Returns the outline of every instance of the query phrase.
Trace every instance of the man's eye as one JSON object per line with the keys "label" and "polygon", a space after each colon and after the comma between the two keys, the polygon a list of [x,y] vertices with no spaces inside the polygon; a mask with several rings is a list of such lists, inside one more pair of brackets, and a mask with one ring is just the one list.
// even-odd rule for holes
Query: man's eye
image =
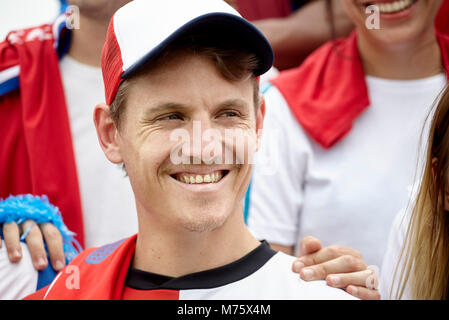
{"label": "man's eye", "polygon": [[235,117],[239,115],[237,113],[232,111],[230,111],[222,113],[222,116],[227,117]]}
{"label": "man's eye", "polygon": [[176,114],[170,114],[172,115],[168,115],[160,119],[161,120],[182,120],[182,117],[180,115]]}

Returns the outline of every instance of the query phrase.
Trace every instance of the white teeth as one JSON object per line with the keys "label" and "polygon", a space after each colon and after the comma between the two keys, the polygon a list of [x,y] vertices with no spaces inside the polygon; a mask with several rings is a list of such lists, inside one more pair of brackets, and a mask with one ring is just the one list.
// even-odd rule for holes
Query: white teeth
{"label": "white teeth", "polygon": [[180,177],[176,178],[178,180],[184,183],[191,184],[210,183],[214,183],[218,182],[223,178],[223,174],[221,173],[215,172],[215,173],[203,175],[195,175],[190,176],[184,175]]}
{"label": "white teeth", "polygon": [[382,13],[395,13],[403,10],[409,7],[414,1],[415,0],[401,0],[390,3],[382,3],[378,4],[379,10]]}

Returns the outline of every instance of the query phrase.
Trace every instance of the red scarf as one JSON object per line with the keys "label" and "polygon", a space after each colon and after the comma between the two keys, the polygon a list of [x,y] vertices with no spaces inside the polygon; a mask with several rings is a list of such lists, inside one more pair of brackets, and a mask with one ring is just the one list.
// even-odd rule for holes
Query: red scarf
{"label": "red scarf", "polygon": [[[328,42],[309,56],[302,65],[296,68],[281,72],[279,76],[271,81],[283,95],[292,112],[300,124],[313,140],[326,149],[330,148],[342,139],[351,130],[353,123],[357,118],[370,104],[363,66],[358,50],[355,30],[349,37],[335,42]],[[441,50],[444,69],[449,77],[449,37],[437,31],[437,37]]]}
{"label": "red scarf", "polygon": [[59,207],[68,228],[77,234],[77,240],[84,246],[84,237],[80,195],[69,121],[62,82],[59,70],[59,62],[56,50],[59,35],[65,32],[61,27],[61,19],[57,19],[60,24],[46,25],[10,33],[5,41],[0,44],[0,72],[20,66],[20,88],[0,97],[0,135],[2,139],[0,146],[0,197],[4,198],[10,195],[24,194],[47,195],[51,203]]}
{"label": "red scarf", "polygon": [[53,282],[48,286],[25,298],[27,300],[120,300],[122,297],[126,277],[135,252],[135,245],[137,234],[131,237],[96,249],[87,249],[74,258],[70,264],[58,274]]}

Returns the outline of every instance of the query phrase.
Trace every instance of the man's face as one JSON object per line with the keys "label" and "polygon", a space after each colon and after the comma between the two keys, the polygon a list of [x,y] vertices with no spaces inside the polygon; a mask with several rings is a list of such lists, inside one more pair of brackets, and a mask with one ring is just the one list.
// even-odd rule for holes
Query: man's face
{"label": "man's face", "polygon": [[[210,59],[192,54],[180,54],[165,64],[134,80],[127,93],[126,109],[121,120],[120,130],[117,134],[118,146],[133,188],[138,206],[143,207],[153,220],[167,226],[198,232],[213,230],[222,225],[231,214],[239,209],[251,177],[251,166],[247,161],[254,151],[257,143],[257,128],[261,128],[263,117],[263,110],[255,111],[254,98],[254,83],[252,78],[236,82],[230,82],[223,77]],[[244,139],[228,138],[235,132]],[[225,154],[232,155],[231,161],[225,159]],[[241,150],[245,151],[245,160],[241,155]],[[242,164],[236,164],[236,156]],[[179,162],[181,156],[184,163]]]}

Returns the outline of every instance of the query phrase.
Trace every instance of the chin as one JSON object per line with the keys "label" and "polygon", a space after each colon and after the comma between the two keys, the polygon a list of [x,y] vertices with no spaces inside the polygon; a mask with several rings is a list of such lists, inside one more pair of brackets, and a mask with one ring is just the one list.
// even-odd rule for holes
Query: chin
{"label": "chin", "polygon": [[373,35],[376,39],[376,42],[387,47],[391,47],[392,49],[418,41],[424,32],[424,28],[417,30],[411,30],[407,27],[401,28],[400,26],[396,28],[387,29],[379,30],[372,30]]}
{"label": "chin", "polygon": [[182,218],[181,224],[183,228],[191,232],[195,232],[200,233],[213,231],[222,227],[228,219],[230,215],[231,210],[215,210],[211,208],[210,210],[199,209],[189,214],[184,215]]}

